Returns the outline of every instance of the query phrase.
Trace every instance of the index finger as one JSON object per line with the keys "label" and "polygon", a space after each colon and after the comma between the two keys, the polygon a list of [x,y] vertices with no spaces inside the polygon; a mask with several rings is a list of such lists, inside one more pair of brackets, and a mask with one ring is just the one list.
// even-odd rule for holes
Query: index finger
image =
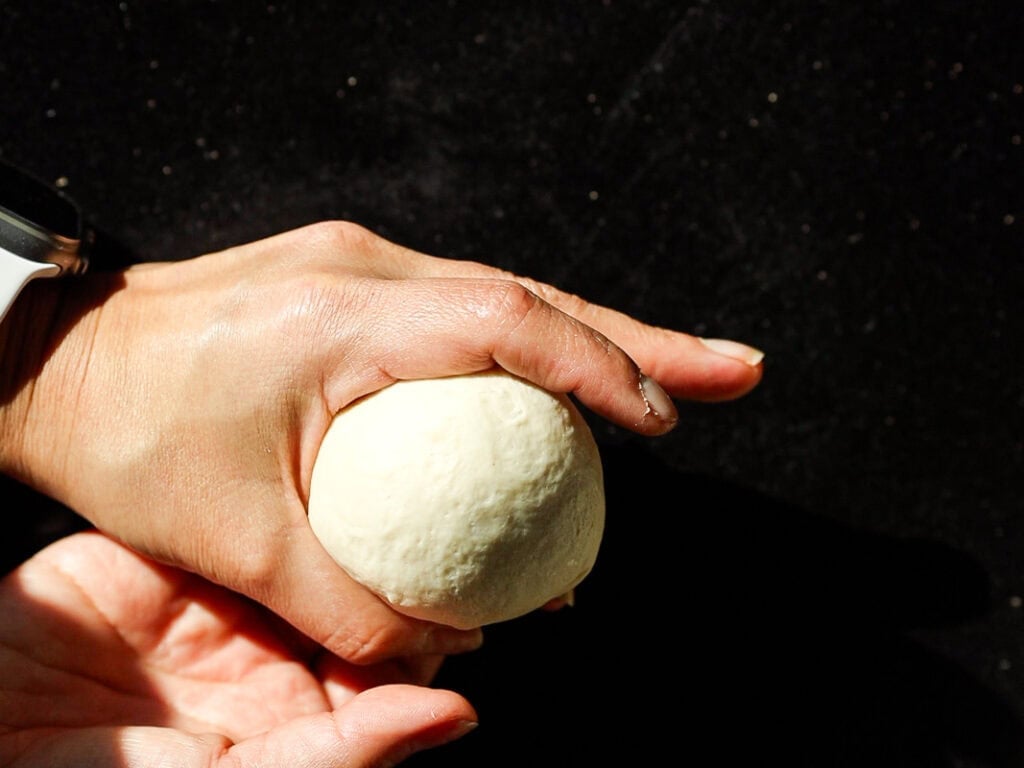
{"label": "index finger", "polygon": [[698,401],[712,402],[735,399],[748,393],[757,386],[763,375],[763,351],[731,339],[705,338],[645,323],[624,313],[589,301],[551,285],[478,262],[446,259],[420,253],[391,242],[373,238],[373,249],[375,270],[392,279],[411,278],[467,278],[507,280],[516,282],[549,304],[610,340],[632,358],[643,372],[655,380],[673,397]]}

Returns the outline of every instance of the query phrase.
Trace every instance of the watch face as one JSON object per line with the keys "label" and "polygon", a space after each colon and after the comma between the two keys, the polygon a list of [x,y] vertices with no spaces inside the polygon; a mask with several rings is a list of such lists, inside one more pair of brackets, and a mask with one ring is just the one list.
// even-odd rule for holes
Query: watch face
{"label": "watch face", "polygon": [[0,211],[18,222],[35,230],[37,235],[54,236],[64,240],[77,241],[81,234],[81,221],[79,212],[75,204],[60,192],[12,165],[0,161]]}

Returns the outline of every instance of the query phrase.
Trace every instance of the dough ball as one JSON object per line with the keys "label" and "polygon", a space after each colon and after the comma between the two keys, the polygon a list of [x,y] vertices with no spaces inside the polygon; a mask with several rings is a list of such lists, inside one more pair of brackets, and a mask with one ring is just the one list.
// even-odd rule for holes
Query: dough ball
{"label": "dough ball", "polygon": [[399,382],[353,403],[333,419],[313,467],[308,511],[310,525],[328,552],[349,574],[406,615],[468,629],[519,617],[570,591],[593,569],[604,529],[605,503],[602,462],[590,429],[571,401],[499,370],[470,375]]}

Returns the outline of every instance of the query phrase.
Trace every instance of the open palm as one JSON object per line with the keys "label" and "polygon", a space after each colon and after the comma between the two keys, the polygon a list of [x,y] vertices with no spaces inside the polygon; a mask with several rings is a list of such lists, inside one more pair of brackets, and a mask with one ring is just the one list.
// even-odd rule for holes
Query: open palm
{"label": "open palm", "polygon": [[152,563],[102,535],[90,532],[74,535],[47,548],[0,582],[0,766],[66,765],[82,766],[215,765],[367,766],[396,763],[417,750],[450,741],[471,727],[477,716],[467,701],[453,692],[425,688],[441,660],[435,657],[355,667],[321,650],[257,604],[185,572]]}

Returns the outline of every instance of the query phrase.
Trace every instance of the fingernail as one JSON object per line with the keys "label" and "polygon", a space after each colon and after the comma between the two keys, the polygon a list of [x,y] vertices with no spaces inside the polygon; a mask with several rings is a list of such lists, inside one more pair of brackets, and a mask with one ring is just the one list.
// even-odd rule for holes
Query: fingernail
{"label": "fingernail", "polygon": [[455,741],[475,729],[478,725],[477,721],[467,720],[458,720],[435,728],[421,735],[414,743],[413,750],[418,751],[433,748]]}
{"label": "fingernail", "polygon": [[640,391],[647,407],[646,415],[652,415],[661,420],[674,423],[678,420],[678,413],[672,400],[661,386],[653,379],[645,374],[640,374]]}
{"label": "fingernail", "polygon": [[478,722],[470,720],[461,720],[452,724],[445,736],[447,742],[453,741],[464,736],[478,727]]}
{"label": "fingernail", "polygon": [[477,727],[478,723],[471,720],[458,720],[453,722],[436,726],[425,731],[415,738],[398,745],[383,759],[376,764],[383,768],[391,768],[405,762],[415,753],[435,748],[454,741],[464,736]]}
{"label": "fingernail", "polygon": [[708,348],[717,353],[745,363],[751,366],[757,366],[764,358],[764,352],[753,347],[732,340],[712,338],[701,338],[700,341]]}

